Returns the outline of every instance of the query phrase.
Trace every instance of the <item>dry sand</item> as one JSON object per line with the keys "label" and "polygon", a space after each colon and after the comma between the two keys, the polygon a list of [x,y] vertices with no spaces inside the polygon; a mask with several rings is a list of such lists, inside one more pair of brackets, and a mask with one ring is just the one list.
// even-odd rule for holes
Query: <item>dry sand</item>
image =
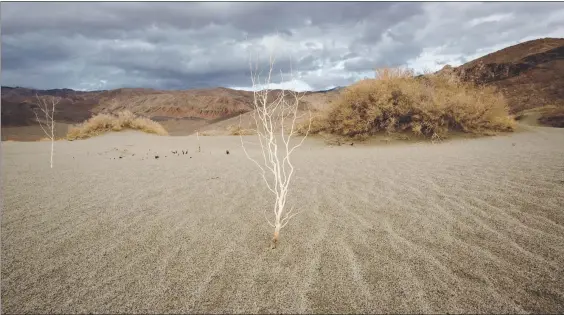
{"label": "dry sand", "polygon": [[[109,134],[88,140],[56,143],[55,169],[49,169],[49,142],[2,142],[3,209],[1,227],[2,313],[10,313],[340,313],[563,313],[564,307],[564,129],[538,128],[505,136],[454,141],[438,144],[328,146],[312,138],[294,155],[296,178],[288,202],[303,211],[282,231],[279,248],[268,249],[272,231],[261,214],[272,201],[253,165],[243,154],[237,137],[200,137],[202,152],[198,154],[196,137],[161,137],[130,132]],[[172,156],[171,150],[189,149],[189,155]]]}
{"label": "dry sand", "polygon": [[[2,141],[37,141],[47,137],[47,136],[41,128],[41,126],[37,124],[38,125],[22,126],[1,126],[1,137]],[[55,139],[62,139],[66,138],[66,134],[68,133],[68,129],[72,126],[71,124],[61,123],[55,123]]]}

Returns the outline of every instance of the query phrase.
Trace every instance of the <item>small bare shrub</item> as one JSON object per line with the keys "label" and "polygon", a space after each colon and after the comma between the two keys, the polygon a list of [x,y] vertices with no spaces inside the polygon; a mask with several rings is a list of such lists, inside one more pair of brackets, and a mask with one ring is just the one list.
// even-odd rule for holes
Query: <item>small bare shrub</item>
{"label": "small bare shrub", "polygon": [[62,100],[60,98],[44,96],[45,97],[39,97],[36,93],[37,104],[39,108],[43,114],[43,122],[39,117],[37,111],[34,111],[37,121],[47,137],[46,139],[51,141],[50,163],[50,167],[53,168],[54,143],[55,139],[55,122],[54,118],[56,109],[56,105]]}
{"label": "small bare shrub", "polygon": [[84,139],[88,138],[112,131],[120,131],[124,129],[128,129],[139,130],[147,133],[151,133],[159,135],[169,135],[161,124],[144,117],[140,117],[135,115],[129,111],[121,111],[115,115],[109,114],[99,114],[91,118],[80,125],[71,127],[67,135],[67,139],[70,140]]}
{"label": "small bare shrub", "polygon": [[[306,114],[299,116],[301,101],[305,94],[290,90],[282,89],[275,95],[270,88],[275,58],[271,53],[269,67],[266,75],[262,79],[258,67],[258,60],[254,68],[251,60],[251,78],[253,89],[254,110],[251,116],[255,123],[258,142],[252,143],[259,146],[261,157],[254,159],[247,150],[242,136],[240,136],[241,144],[243,150],[248,159],[256,165],[269,191],[273,194],[275,198],[272,210],[272,220],[268,218],[266,207],[263,213],[268,224],[275,229],[272,241],[272,248],[276,248],[280,232],[298,212],[294,212],[294,207],[288,207],[286,203],[292,177],[295,170],[291,157],[293,152],[302,145],[309,132],[309,128],[302,137],[293,137],[297,135],[296,126],[296,121]],[[308,121],[311,122],[311,113],[308,109]],[[263,89],[257,89],[260,85]]]}

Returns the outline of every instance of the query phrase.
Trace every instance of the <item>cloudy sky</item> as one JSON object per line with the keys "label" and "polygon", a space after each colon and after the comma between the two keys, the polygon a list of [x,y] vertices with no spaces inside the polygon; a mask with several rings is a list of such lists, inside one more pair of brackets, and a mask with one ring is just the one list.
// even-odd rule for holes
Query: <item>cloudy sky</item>
{"label": "cloudy sky", "polygon": [[564,5],[560,3],[479,3],[473,2],[445,3],[383,2],[379,3],[311,2],[285,2],[159,3],[155,2],[121,3],[114,2],[92,3],[3,3],[1,7],[1,67],[2,85],[41,88],[70,88],[80,90],[112,89],[123,87],[143,87],[163,89],[180,89],[218,87],[249,88],[251,84],[249,73],[249,59],[257,60],[261,68],[265,66],[269,53],[274,52],[277,59],[277,73],[283,72],[283,78],[276,76],[274,80],[277,85],[300,90],[317,90],[346,85],[363,78],[374,76],[374,67],[391,66],[408,66],[418,71],[439,69],[445,64],[458,65],[504,47],[528,40],[545,37],[564,37]]}

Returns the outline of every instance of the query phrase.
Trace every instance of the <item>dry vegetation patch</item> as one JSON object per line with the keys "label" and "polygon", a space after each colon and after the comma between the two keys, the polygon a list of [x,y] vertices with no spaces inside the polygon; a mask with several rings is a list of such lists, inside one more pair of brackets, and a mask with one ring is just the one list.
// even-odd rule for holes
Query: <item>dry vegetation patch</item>
{"label": "dry vegetation patch", "polygon": [[120,131],[126,129],[139,130],[147,133],[151,133],[159,135],[169,135],[162,125],[148,118],[135,115],[129,111],[121,111],[115,115],[111,114],[99,114],[89,119],[80,125],[71,127],[67,135],[67,139],[70,140],[84,139],[88,138],[112,131]]}
{"label": "dry vegetation patch", "polygon": [[232,125],[231,125],[227,128],[230,135],[253,135],[257,133],[254,130],[250,129],[245,129],[240,126]]}
{"label": "dry vegetation patch", "polygon": [[457,76],[449,74],[432,74],[416,77],[412,70],[396,69],[379,69],[375,79],[366,79],[350,86],[341,93],[327,112],[314,118],[311,133],[325,132],[336,135],[364,139],[369,136],[384,132],[388,134],[409,132],[415,135],[434,139],[446,137],[450,132],[455,131],[478,134],[491,134],[497,131],[513,131],[516,122],[509,114],[507,102],[501,93],[492,87],[480,86],[461,81]]}

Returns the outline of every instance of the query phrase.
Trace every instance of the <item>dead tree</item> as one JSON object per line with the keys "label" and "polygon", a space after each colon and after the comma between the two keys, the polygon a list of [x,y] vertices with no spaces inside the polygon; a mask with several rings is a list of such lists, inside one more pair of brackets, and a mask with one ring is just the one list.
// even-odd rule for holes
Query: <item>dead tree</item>
{"label": "dead tree", "polygon": [[60,102],[60,98],[52,96],[48,97],[48,96],[39,97],[36,93],[37,104],[40,111],[41,110],[44,121],[41,120],[36,110],[33,111],[40,126],[44,132],[47,138],[51,140],[50,167],[53,168],[54,142],[55,136],[54,132],[55,128],[55,121],[54,117],[56,108],[56,105]]}
{"label": "dead tree", "polygon": [[[254,159],[248,154],[242,136],[240,135],[242,147],[247,157],[258,166],[261,175],[268,189],[276,197],[273,207],[272,220],[267,217],[266,208],[263,213],[268,224],[275,229],[272,241],[272,248],[276,247],[281,229],[287,225],[290,219],[296,215],[293,206],[288,212],[286,204],[291,181],[294,171],[294,167],[291,161],[291,156],[295,149],[301,146],[308,135],[311,127],[311,112],[309,112],[309,124],[306,132],[297,143],[291,144],[292,137],[297,135],[296,121],[306,114],[298,115],[300,100],[305,94],[283,89],[275,95],[270,89],[272,74],[275,60],[271,55],[268,74],[264,82],[260,82],[260,77],[255,67],[254,71],[251,63],[251,78],[253,86],[253,105],[254,109],[252,116],[256,124],[256,134],[258,138],[262,156],[258,161]],[[285,122],[289,122],[289,126],[285,126]]]}

